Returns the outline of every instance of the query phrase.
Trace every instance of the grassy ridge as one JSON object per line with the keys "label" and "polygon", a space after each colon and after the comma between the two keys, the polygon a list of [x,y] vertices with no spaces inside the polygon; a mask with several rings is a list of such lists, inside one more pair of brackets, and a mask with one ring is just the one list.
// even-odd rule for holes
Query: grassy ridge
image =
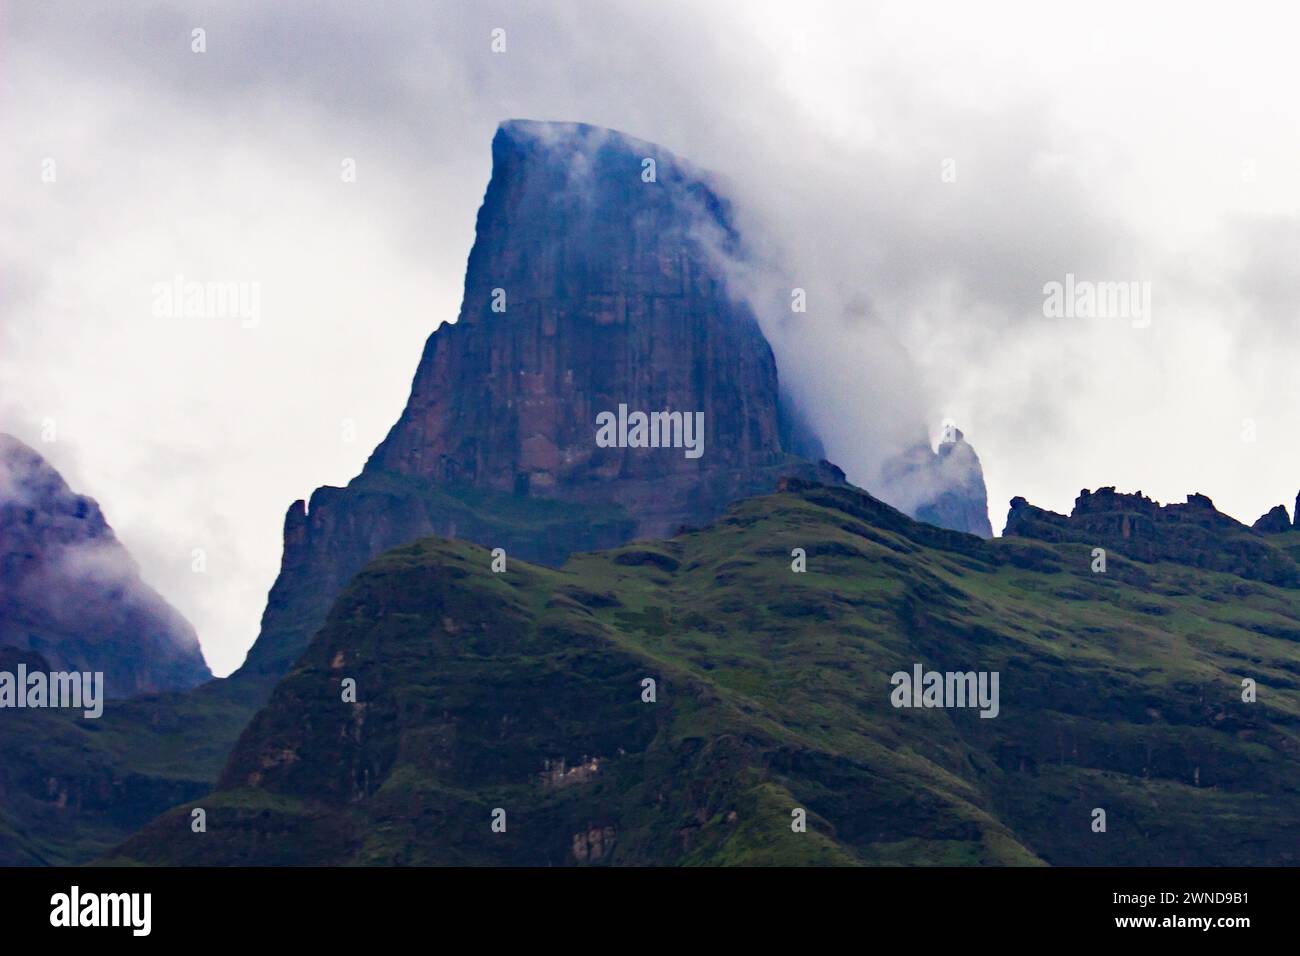
{"label": "grassy ridge", "polygon": [[[922,525],[853,489],[807,488],[739,503],[715,526],[665,541],[576,556],[559,572],[511,560],[506,574],[493,574],[484,548],[433,538],[396,549],[368,565],[336,603],[325,625],[238,742],[214,793],[160,817],[109,857],[114,862],[372,864],[1251,864],[1300,862],[1299,607],[1295,590],[1183,565],[1130,562],[1112,552],[1106,574],[1091,574],[1089,548],[1076,542],[986,541]],[[1001,713],[987,720],[972,710],[892,708],[889,675],[918,662],[928,669],[999,671]],[[208,833],[190,832],[189,808],[207,810]],[[1258,681],[1258,702],[1241,701],[1242,677]],[[357,681],[358,704],[340,701],[343,678]],[[791,810],[807,810],[808,832],[791,832]],[[808,573],[791,572],[793,548],[807,551]],[[507,831],[491,832],[491,812],[506,809]],[[1107,832],[1092,832],[1092,809],[1106,810]],[[645,677],[656,680],[657,702],[640,699]]]}

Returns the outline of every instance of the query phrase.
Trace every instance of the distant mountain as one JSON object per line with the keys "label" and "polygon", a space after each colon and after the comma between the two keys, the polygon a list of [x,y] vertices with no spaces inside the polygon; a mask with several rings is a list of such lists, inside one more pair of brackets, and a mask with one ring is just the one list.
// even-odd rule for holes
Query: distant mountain
{"label": "distant mountain", "polygon": [[36,451],[10,435],[0,434],[0,647],[38,653],[53,671],[103,671],[106,696],[119,698],[151,691],[191,687],[211,678],[194,631],[187,621],[139,577],[138,567],[114,535],[95,500],[72,492],[59,474]]}
{"label": "distant mountain", "polygon": [[[779,494],[746,499],[705,530],[574,557],[559,571],[516,562],[494,574],[488,550],[465,542],[429,539],[397,548],[370,563],[337,600],[326,624],[239,739],[213,792],[162,815],[107,858],[108,862],[187,865],[460,864],[467,865],[830,864],[1296,865],[1300,860],[1300,691],[1296,682],[1300,611],[1295,588],[1194,564],[1132,558],[1126,549],[1147,540],[1124,515],[1146,506],[1099,492],[1084,506],[1095,531],[986,540],[916,522],[857,489],[790,480]],[[901,708],[893,676],[915,670],[999,675],[997,707]],[[1297,547],[1288,536],[1242,532],[1217,520],[1200,503],[1153,518],[1154,539],[1195,528],[1228,544],[1239,534],[1283,555]],[[1111,546],[1104,572],[1095,570],[1092,542],[1101,531]],[[206,810],[207,833],[189,829],[193,807]],[[807,557],[804,574],[791,563],[797,548]],[[805,810],[807,833],[791,828]]]}

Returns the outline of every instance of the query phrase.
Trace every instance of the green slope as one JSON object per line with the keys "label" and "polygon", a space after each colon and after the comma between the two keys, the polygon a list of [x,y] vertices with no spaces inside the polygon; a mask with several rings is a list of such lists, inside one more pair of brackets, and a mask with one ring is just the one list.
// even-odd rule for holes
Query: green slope
{"label": "green slope", "polygon": [[[714,526],[667,541],[577,556],[558,572],[511,561],[505,574],[493,574],[484,548],[432,538],[396,549],[369,564],[335,604],[324,627],[236,744],[215,792],[165,813],[107,858],[114,862],[189,864],[1283,864],[1300,862],[1299,607],[1296,590],[1179,564],[1131,562],[1112,552],[1106,574],[1092,574],[1087,545],[1006,539],[990,542],[916,523],[859,491],[793,484],[795,491],[741,502]],[[969,709],[895,709],[889,676],[916,663],[941,671],[989,670],[1000,673],[1000,714],[988,720]],[[1258,702],[1241,701],[1242,677],[1258,681]],[[499,806],[508,814],[505,833],[493,833],[490,814]],[[791,832],[793,809],[807,809],[808,832]],[[808,573],[791,571],[793,548],[807,551]],[[358,703],[341,701],[342,679],[356,680]],[[191,832],[190,810],[207,812],[207,832]],[[646,676],[657,681],[657,703],[640,699]],[[1093,808],[1106,810],[1107,832],[1091,830]],[[1295,547],[1283,534],[1269,554]]]}
{"label": "green slope", "polygon": [[[365,562],[371,537],[401,540],[408,527],[449,526],[476,540],[491,541],[545,563],[560,563],[572,551],[628,538],[632,521],[619,511],[464,489],[436,488],[371,470],[353,481],[347,491],[347,523],[363,529],[311,565],[285,568],[268,599],[261,634],[244,667],[227,679],[214,681],[187,692],[151,695],[107,703],[102,718],[86,721],[76,711],[7,709],[0,714],[0,865],[78,864],[102,855],[167,808],[210,791],[238,735],[321,626],[337,592]],[[321,489],[317,495],[344,497],[343,489]]]}

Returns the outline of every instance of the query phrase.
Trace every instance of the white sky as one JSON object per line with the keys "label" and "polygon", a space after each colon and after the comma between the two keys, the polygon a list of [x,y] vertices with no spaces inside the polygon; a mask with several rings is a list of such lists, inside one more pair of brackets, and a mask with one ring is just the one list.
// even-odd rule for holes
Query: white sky
{"label": "white sky", "polygon": [[[1300,489],[1300,343],[1300,71],[1294,49],[1300,18],[1286,3],[1220,5],[885,3],[475,3],[280,4],[4,4],[0,22],[0,426],[37,445],[79,491],[95,496],[151,583],[193,620],[215,672],[233,670],[251,643],[279,560],[282,514],[292,500],[353,476],[400,411],[426,335],[455,314],[496,122],[514,116],[596,122],[657,142],[730,180],[751,239],[808,291],[809,314],[790,318],[787,295],[756,302],[790,386],[806,400],[834,459],[868,487],[882,437],[954,418],[983,458],[996,530],[1013,495],[1065,512],[1081,488],[1112,484],[1169,501],[1198,490],[1247,523]],[[1045,319],[1041,286],[1068,273],[1097,281],[1151,281],[1154,316],[1147,330],[1120,320]],[[154,317],[151,288],[179,273],[196,280],[260,282],[262,322]],[[208,53],[190,52],[191,28],[206,28]],[[492,27],[507,29],[507,53],[490,53]],[[192,548],[208,551],[207,573],[191,573]],[[343,158],[356,158],[357,183],[339,181]],[[943,159],[956,160],[957,182],[940,181]],[[44,420],[54,419],[58,441],[39,443]],[[57,182],[41,182],[44,159],[56,160]],[[342,419],[355,419],[355,441],[342,441]]]}

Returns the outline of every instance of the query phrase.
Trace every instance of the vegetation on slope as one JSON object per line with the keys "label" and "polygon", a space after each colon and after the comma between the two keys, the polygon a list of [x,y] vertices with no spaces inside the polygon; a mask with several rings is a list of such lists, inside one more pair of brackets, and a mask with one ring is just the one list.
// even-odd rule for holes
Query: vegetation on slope
{"label": "vegetation on slope", "polygon": [[[573,558],[558,572],[513,561],[494,574],[487,549],[433,538],[393,550],[368,565],[336,603],[324,627],[236,744],[215,792],[161,816],[109,857],[116,862],[208,864],[1248,864],[1300,863],[1300,802],[1297,739],[1300,614],[1295,591],[1235,575],[1165,562],[1136,563],[1112,553],[1105,573],[1093,573],[1087,543],[979,539],[917,523],[857,490],[793,484],[789,492],[743,501],[709,529]],[[986,720],[975,709],[895,709],[889,675],[917,664],[938,671],[998,671],[1001,712]],[[1258,701],[1242,701],[1242,678],[1258,682]],[[792,810],[807,810],[807,833],[792,831]],[[190,829],[194,807],[206,810],[206,833]],[[343,702],[343,680],[356,680],[357,703]],[[807,573],[791,570],[795,548],[806,551]],[[644,678],[656,681],[656,702],[642,700]],[[504,833],[490,826],[496,807],[507,812]],[[1094,809],[1106,811],[1106,832],[1094,832]]]}

